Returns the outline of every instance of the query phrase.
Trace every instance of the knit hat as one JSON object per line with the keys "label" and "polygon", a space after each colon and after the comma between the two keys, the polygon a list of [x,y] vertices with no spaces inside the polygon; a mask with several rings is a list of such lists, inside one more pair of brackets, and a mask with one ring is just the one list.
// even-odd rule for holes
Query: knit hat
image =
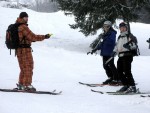
{"label": "knit hat", "polygon": [[19,18],[29,17],[27,16],[29,15],[25,12],[21,12],[19,16]]}
{"label": "knit hat", "polygon": [[121,27],[126,27],[127,29],[127,23],[123,22],[122,21],[119,25],[119,29]]}
{"label": "knit hat", "polygon": [[104,25],[112,26],[112,23],[110,21],[106,21],[105,20]]}

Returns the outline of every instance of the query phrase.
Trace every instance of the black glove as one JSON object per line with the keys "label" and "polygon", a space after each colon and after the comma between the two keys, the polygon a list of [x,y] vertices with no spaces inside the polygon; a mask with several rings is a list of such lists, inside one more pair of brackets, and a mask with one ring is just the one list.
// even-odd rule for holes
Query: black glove
{"label": "black glove", "polygon": [[46,34],[45,37],[45,39],[49,39],[51,35],[50,34]]}
{"label": "black glove", "polygon": [[111,55],[113,57],[115,57],[117,54],[114,50]]}
{"label": "black glove", "polygon": [[91,52],[91,54],[95,53],[97,50],[98,49],[93,49]]}
{"label": "black glove", "polygon": [[146,42],[150,43],[150,37],[147,41],[146,39]]}
{"label": "black glove", "polygon": [[130,45],[127,43],[123,45],[123,47],[130,50]]}

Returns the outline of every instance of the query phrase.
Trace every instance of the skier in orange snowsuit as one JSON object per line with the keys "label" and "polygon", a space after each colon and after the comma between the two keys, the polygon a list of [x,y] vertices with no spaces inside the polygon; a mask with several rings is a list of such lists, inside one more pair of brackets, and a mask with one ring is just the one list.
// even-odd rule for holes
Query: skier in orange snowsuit
{"label": "skier in orange snowsuit", "polygon": [[25,12],[21,12],[19,16],[16,21],[16,23],[20,23],[21,24],[18,28],[18,32],[19,36],[20,44],[19,48],[16,50],[16,54],[17,56],[20,69],[20,71],[19,80],[17,85],[19,90],[37,90],[30,84],[32,83],[32,79],[33,73],[34,63],[32,55],[32,52],[31,43],[37,41],[42,41],[42,40],[50,38],[50,35],[49,34],[43,35],[37,35],[32,32],[28,27],[28,23],[27,25],[28,19],[28,14]]}

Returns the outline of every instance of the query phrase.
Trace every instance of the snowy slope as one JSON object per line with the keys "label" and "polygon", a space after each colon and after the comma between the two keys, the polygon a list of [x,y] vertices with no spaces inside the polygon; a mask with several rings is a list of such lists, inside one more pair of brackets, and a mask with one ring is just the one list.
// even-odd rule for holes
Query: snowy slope
{"label": "snowy slope", "polygon": [[[16,57],[14,55],[14,51],[12,51],[12,55],[10,56],[9,50],[6,48],[4,43],[5,39],[5,32],[9,24],[14,23],[16,19],[21,11],[26,11],[29,15],[29,26],[34,33],[43,34],[50,33],[54,34],[51,39],[41,42],[37,42],[33,44],[33,55],[35,64],[34,68],[33,85],[39,90],[51,90],[55,89],[63,91],[62,95],[58,96],[42,95],[29,94],[13,93],[8,93],[0,92],[0,113],[111,113],[149,113],[150,109],[150,98],[142,98],[138,95],[130,96],[117,96],[96,94],[91,92],[89,87],[83,86],[78,84],[79,81],[93,83],[101,83],[107,78],[103,69],[102,64],[101,57],[98,55],[86,55],[86,52],[90,50],[89,45],[93,39],[92,36],[86,38],[77,30],[73,30],[69,28],[68,24],[74,24],[73,17],[68,17],[64,16],[62,12],[52,13],[39,13],[26,9],[21,9],[23,10],[4,8],[0,7],[0,74],[0,88],[14,88],[18,80],[19,69]],[[135,79],[138,84],[137,86],[141,91],[146,92],[150,92],[149,73],[150,51],[146,42],[149,37],[149,33],[150,25],[143,24],[137,23],[131,23],[131,28],[133,33],[138,37],[140,49],[142,56],[136,57],[133,63],[133,74]],[[106,87],[91,88],[94,89],[105,91],[116,91],[121,87],[112,87],[104,86]]]}

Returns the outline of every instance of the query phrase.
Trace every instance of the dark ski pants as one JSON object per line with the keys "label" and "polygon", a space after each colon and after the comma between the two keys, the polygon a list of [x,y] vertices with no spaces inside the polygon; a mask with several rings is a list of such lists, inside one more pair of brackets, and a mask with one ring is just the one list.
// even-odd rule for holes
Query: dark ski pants
{"label": "dark ski pants", "polygon": [[114,63],[114,58],[107,64],[105,64],[108,59],[112,57],[107,56],[103,56],[103,68],[104,68],[106,73],[109,79],[110,78],[113,80],[117,80],[118,82],[119,78],[118,73],[116,67]]}
{"label": "dark ski pants", "polygon": [[118,73],[123,84],[124,85],[131,86],[135,86],[135,84],[132,73],[131,72],[131,64],[133,60],[133,56],[122,56],[124,57],[119,57],[118,61],[117,62],[117,67]]}

